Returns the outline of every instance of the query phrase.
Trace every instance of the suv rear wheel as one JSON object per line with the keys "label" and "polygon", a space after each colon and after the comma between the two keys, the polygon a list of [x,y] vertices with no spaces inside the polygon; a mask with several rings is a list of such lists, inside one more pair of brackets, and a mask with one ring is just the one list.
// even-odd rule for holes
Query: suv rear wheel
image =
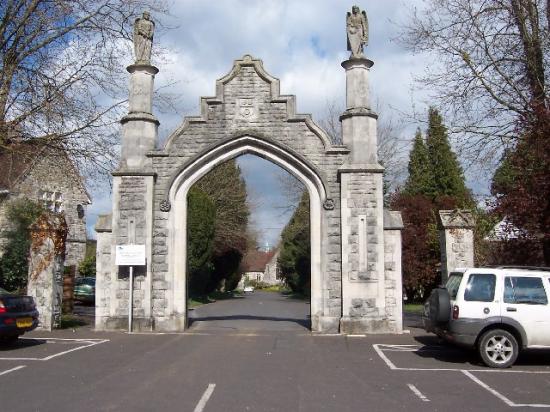
{"label": "suv rear wheel", "polygon": [[434,288],[429,298],[429,316],[430,320],[436,324],[446,323],[449,322],[451,309],[450,298],[449,292],[444,288]]}
{"label": "suv rear wheel", "polygon": [[506,368],[511,366],[517,360],[519,348],[516,338],[510,332],[500,329],[494,329],[486,332],[482,335],[478,346],[478,350],[482,360],[487,366],[495,368]]}

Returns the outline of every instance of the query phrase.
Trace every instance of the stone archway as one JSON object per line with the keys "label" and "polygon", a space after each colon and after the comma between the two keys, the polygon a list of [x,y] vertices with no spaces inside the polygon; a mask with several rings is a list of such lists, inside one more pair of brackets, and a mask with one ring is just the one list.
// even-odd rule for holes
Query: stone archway
{"label": "stone archway", "polygon": [[272,143],[256,137],[245,135],[227,141],[191,160],[179,173],[171,183],[169,193],[171,208],[169,227],[173,228],[169,241],[173,250],[179,251],[178,255],[172,254],[170,261],[170,271],[173,275],[174,286],[173,291],[174,313],[178,316],[186,316],[187,311],[186,304],[186,252],[187,248],[185,236],[187,229],[186,223],[187,213],[187,193],[193,184],[216,166],[226,161],[244,154],[253,154],[271,161],[286,170],[300,180],[308,190],[310,201],[311,276],[311,318],[312,330],[319,330],[319,324],[323,311],[323,286],[322,256],[323,256],[321,211],[322,205],[326,200],[326,191],[323,183],[311,165],[305,164],[303,160]]}
{"label": "stone archway", "polygon": [[279,81],[264,70],[262,61],[247,55],[234,62],[230,73],[216,81],[216,97],[201,98],[200,116],[188,117],[171,135],[162,149],[156,149],[158,120],[152,114],[153,81],[158,69],[143,63],[131,65],[130,113],[122,119],[122,154],[119,168],[113,175],[113,214],[100,218],[96,227],[98,243],[96,298],[96,328],[101,330],[123,328],[127,325],[129,301],[129,282],[123,271],[115,266],[114,247],[121,244],[145,244],[148,265],[134,283],[133,315],[135,330],[182,331],[186,326],[185,260],[180,257],[186,249],[186,195],[192,184],[217,164],[245,153],[261,156],[284,168],[302,181],[308,189],[311,201],[312,281],[312,330],[325,333],[401,332],[401,315],[400,216],[394,212],[384,211],[382,193],[382,168],[378,163],[376,149],[376,115],[370,109],[368,98],[368,75],[372,62],[364,58],[353,58],[343,63],[347,79],[347,109],[341,117],[343,128],[342,144],[334,144],[325,132],[314,123],[309,115],[295,114],[295,97],[280,95]]}

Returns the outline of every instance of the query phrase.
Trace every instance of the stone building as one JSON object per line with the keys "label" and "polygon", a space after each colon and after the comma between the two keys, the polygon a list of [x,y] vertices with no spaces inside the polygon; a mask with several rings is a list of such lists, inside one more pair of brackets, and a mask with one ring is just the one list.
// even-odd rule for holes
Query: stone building
{"label": "stone building", "polygon": [[265,266],[264,272],[263,281],[268,284],[273,285],[281,284],[282,280],[279,276],[278,258],[280,254],[280,250],[281,249],[277,248],[271,251],[271,256]]}
{"label": "stone building", "polygon": [[277,276],[277,259],[279,255],[279,249],[273,249],[269,251],[259,250],[252,250],[247,252],[243,259],[241,265],[243,273],[239,287],[242,288],[247,281],[253,281],[262,282],[271,285],[282,284],[281,280]]}
{"label": "stone building", "polygon": [[39,202],[49,210],[63,213],[69,228],[66,251],[65,266],[76,265],[85,257],[86,241],[86,206],[91,203],[91,199],[84,186],[83,179],[74,164],[65,152],[49,147],[28,142],[17,144],[0,152],[0,255],[5,247],[6,241],[5,233],[11,228],[6,216],[6,208],[10,200],[24,197]]}

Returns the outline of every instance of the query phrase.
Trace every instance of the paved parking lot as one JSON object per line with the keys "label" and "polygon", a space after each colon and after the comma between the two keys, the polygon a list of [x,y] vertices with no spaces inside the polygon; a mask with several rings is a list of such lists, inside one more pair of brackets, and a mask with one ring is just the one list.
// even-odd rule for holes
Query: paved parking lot
{"label": "paved parking lot", "polygon": [[[265,315],[265,306],[271,304],[257,295],[246,303],[251,306],[244,315],[235,308],[226,308],[228,315],[214,315],[212,306],[194,314],[199,321],[185,334],[157,334],[97,333],[88,328],[47,333],[34,331],[12,347],[0,348],[0,410],[19,411],[158,411],[337,411],[489,411],[546,409],[550,407],[550,351],[531,352],[520,356],[518,364],[508,370],[498,371],[483,367],[474,353],[438,344],[436,337],[428,336],[410,322],[410,333],[398,336],[387,335],[360,337],[315,335],[308,332],[299,317],[283,311],[281,317]],[[255,316],[254,303],[261,307]]]}

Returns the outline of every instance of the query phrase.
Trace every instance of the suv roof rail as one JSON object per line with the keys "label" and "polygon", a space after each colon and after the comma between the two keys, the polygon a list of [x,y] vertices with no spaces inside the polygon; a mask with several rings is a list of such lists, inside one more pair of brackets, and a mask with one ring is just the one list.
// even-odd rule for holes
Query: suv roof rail
{"label": "suv roof rail", "polygon": [[488,266],[484,266],[488,268],[505,269],[521,269],[525,270],[542,271],[549,271],[550,273],[550,267],[529,266],[527,265],[492,265]]}

